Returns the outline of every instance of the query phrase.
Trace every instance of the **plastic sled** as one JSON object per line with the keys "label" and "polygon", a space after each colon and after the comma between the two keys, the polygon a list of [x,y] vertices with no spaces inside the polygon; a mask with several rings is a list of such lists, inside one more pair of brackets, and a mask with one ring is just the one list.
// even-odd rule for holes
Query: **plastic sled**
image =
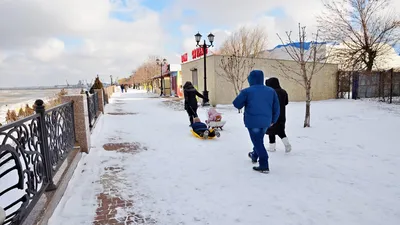
{"label": "plastic sled", "polygon": [[221,130],[223,130],[223,126],[225,125],[226,121],[222,121],[222,117],[221,115],[217,115],[215,121],[206,121],[208,126],[208,128],[217,129],[217,128]]}
{"label": "plastic sled", "polygon": [[211,121],[207,124],[209,128],[217,129],[217,128],[221,130],[223,130],[223,126],[225,125],[226,121]]}
{"label": "plastic sled", "polygon": [[[204,141],[204,138],[200,136],[195,132],[192,130],[190,130],[193,136],[197,137],[195,138],[203,139]],[[213,139],[217,137],[215,136],[213,137],[208,137],[208,139]]]}

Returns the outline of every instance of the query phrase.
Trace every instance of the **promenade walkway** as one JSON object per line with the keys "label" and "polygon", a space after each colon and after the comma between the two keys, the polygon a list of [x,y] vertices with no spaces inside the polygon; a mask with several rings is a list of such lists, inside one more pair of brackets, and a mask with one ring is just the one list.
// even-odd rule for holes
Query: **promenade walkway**
{"label": "promenade walkway", "polygon": [[[307,129],[300,128],[305,107],[303,103],[290,103],[288,110],[288,133],[293,145],[293,152],[288,155],[284,153],[283,146],[278,138],[278,151],[270,154],[271,174],[262,174],[252,171],[252,164],[246,155],[251,148],[247,132],[242,123],[242,114],[228,107],[220,109],[227,124],[219,139],[206,141],[194,138],[189,131],[187,115],[179,101],[161,99],[140,91],[115,94],[96,126],[92,135],[92,147],[90,153],[84,156],[78,166],[62,200],[50,220],[49,225],[109,224],[210,225],[258,224],[295,225],[380,224],[383,220],[386,225],[400,224],[400,173],[399,166],[400,152],[396,142],[396,132],[386,132],[381,135],[381,131],[395,130],[400,124],[399,114],[389,113],[370,103],[349,101],[330,101],[313,103],[313,128]],[[199,115],[204,121],[206,112],[200,108]]]}

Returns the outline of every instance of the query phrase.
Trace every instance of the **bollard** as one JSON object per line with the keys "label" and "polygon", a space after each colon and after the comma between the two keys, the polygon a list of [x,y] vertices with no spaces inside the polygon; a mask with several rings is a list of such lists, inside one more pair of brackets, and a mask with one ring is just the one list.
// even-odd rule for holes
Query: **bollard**
{"label": "bollard", "polygon": [[1,206],[0,208],[0,224],[3,224],[5,220],[6,216],[6,214],[3,208]]}

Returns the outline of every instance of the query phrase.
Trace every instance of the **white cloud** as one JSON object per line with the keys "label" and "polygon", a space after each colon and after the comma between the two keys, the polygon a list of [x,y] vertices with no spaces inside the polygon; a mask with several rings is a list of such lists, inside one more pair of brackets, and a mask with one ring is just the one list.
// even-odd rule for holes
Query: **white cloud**
{"label": "white cloud", "polygon": [[60,40],[55,38],[50,38],[52,39],[47,40],[43,45],[37,48],[33,48],[32,53],[33,56],[38,59],[42,61],[50,61],[60,56],[63,52],[65,47],[64,42]]}
{"label": "white cloud", "polygon": [[137,66],[146,59],[149,54],[165,55],[162,37],[163,29],[159,14],[139,5],[137,1],[128,1],[129,5],[126,9],[121,9],[133,14],[135,21],[130,23],[110,18],[110,12],[118,7],[107,0],[51,0],[21,0],[17,1],[0,1],[0,33],[8,35],[0,35],[0,86],[52,85],[57,84],[64,84],[66,79],[70,83],[75,83],[81,79],[91,80],[98,74],[107,82],[111,73],[115,77],[126,77]]}
{"label": "white cloud", "polygon": [[[307,0],[303,1],[291,0],[284,1],[278,0],[257,0],[237,1],[221,0],[217,1],[213,0],[206,0],[199,2],[192,2],[181,0],[177,0],[175,3],[180,6],[182,10],[186,9],[195,10],[196,14],[192,17],[188,18],[184,18],[186,23],[181,29],[184,38],[183,43],[183,47],[184,51],[189,52],[194,48],[194,35],[197,31],[196,27],[204,27],[205,24],[212,24],[209,26],[219,27],[225,29],[216,29],[212,30],[215,35],[215,44],[217,48],[228,36],[230,32],[236,29],[242,25],[257,26],[264,28],[268,37],[267,47],[271,48],[281,43],[276,34],[279,33],[285,40],[285,31],[296,31],[298,22],[302,22],[302,25],[306,25],[310,34],[316,30],[316,22],[315,17],[322,8],[321,0]],[[276,10],[284,10],[285,17],[275,17],[267,13]]]}
{"label": "white cloud", "polygon": [[[292,38],[296,40],[298,37],[296,36],[298,28],[298,23],[307,27],[308,39],[312,40],[317,25],[316,16],[322,14],[323,6],[321,0],[305,0],[301,1],[295,0],[267,0],[251,0],[241,1],[221,0],[217,1],[213,0],[194,1],[176,0],[174,8],[180,7],[181,11],[185,10],[195,10],[195,15],[184,18],[186,26],[195,27],[203,27],[207,24],[212,27],[219,27],[233,31],[241,25],[258,25],[264,27],[268,36],[268,49],[282,43],[277,36],[277,32],[286,42],[286,31],[293,31]],[[184,39],[183,44],[186,51],[189,49],[189,39],[192,39],[193,31],[190,33],[183,32]],[[216,35],[215,39],[216,45],[225,41],[226,35]],[[400,11],[400,1],[392,1],[393,11]],[[284,12],[286,16],[273,16],[278,11]]]}
{"label": "white cloud", "polygon": [[[129,3],[127,7],[121,7],[121,0],[20,0],[16,1],[8,0],[0,0],[0,60],[0,86],[64,84],[66,79],[71,83],[75,83],[81,79],[91,80],[98,74],[107,82],[111,73],[114,77],[125,77],[150,55],[159,55],[166,58],[172,63],[179,63],[181,52],[191,52],[195,47],[194,34],[199,31],[205,38],[210,30],[215,34],[215,44],[217,48],[235,28],[243,24],[263,26],[268,34],[268,47],[271,48],[280,43],[275,33],[285,36],[285,31],[291,30],[296,31],[298,21],[307,26],[310,35],[315,28],[316,22],[315,17],[322,9],[321,0],[306,0],[302,1],[294,0],[248,0],[244,1],[218,0],[189,1],[185,0],[174,0],[161,12],[156,12],[142,6],[142,0],[123,0]],[[111,11],[129,14],[133,17],[134,22],[125,22],[110,18]],[[278,9],[283,9],[286,17],[273,17],[266,12]],[[394,10],[400,10],[400,1],[393,1]]]}

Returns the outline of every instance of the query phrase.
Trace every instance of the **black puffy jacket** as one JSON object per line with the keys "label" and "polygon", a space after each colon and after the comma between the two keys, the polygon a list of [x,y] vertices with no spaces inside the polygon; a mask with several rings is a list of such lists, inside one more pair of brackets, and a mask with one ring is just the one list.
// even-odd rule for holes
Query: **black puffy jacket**
{"label": "black puffy jacket", "polygon": [[278,78],[277,78],[274,77],[270,78],[265,81],[265,85],[270,87],[274,89],[276,92],[278,96],[280,104],[280,115],[278,119],[277,123],[285,123],[286,121],[286,111],[285,109],[288,104],[288,96],[287,92],[283,89],[281,87]]}
{"label": "black puffy jacket", "polygon": [[196,96],[197,96],[204,99],[204,96],[197,91],[194,87],[191,82],[186,82],[184,86],[183,86],[185,102],[184,101],[185,106],[185,110],[186,110],[190,107],[189,106],[193,109],[197,109],[198,105],[197,106],[197,101]]}

